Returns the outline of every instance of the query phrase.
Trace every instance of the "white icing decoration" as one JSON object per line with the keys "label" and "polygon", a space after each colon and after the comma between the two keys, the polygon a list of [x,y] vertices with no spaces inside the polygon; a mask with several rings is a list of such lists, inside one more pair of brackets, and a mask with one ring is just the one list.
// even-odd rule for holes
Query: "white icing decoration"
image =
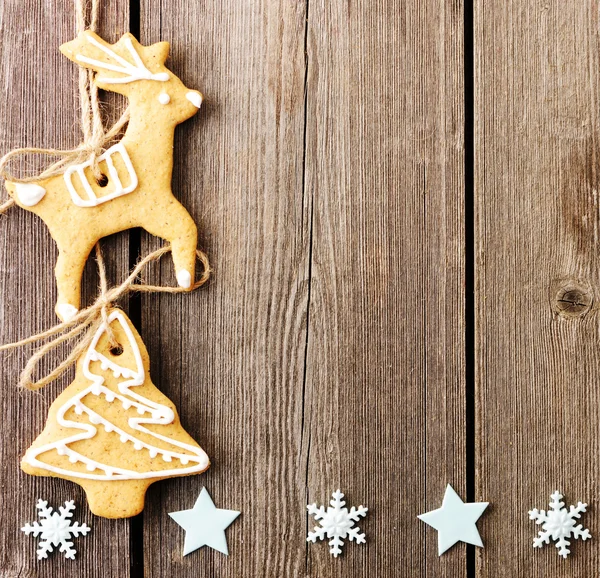
{"label": "white icing decoration", "polygon": [[21,204],[29,207],[34,206],[39,203],[46,193],[46,189],[37,184],[29,183],[16,183],[15,188],[17,196]]}
{"label": "white icing decoration", "polygon": [[[30,448],[23,459],[32,466],[65,476],[103,481],[158,478],[202,472],[208,466],[208,457],[202,449],[160,434],[147,428],[141,424],[168,425],[174,421],[174,412],[168,407],[152,401],[134,392],[130,388],[142,385],[145,380],[145,373],[140,352],[132,332],[121,311],[115,310],[108,317],[109,326],[115,319],[119,322],[127,337],[134,356],[136,366],[135,370],[119,366],[96,350],[99,339],[108,327],[103,323],[96,333],[84,358],[83,373],[92,383],[61,406],[57,412],[57,422],[61,427],[83,431],[56,442],[49,443],[37,448]],[[141,472],[137,472],[123,468],[104,465],[70,449],[69,444],[94,437],[98,431],[95,426],[66,419],[65,415],[71,407],[80,415],[85,413],[92,424],[102,424],[106,431],[115,431],[123,443],[133,443],[135,449],[146,450],[152,459],[160,454],[164,462],[171,462],[173,457],[179,459],[183,465],[193,462],[190,467]],[[138,440],[86,406],[80,400],[97,389],[100,395],[104,395],[107,402],[119,401],[124,407],[134,407],[147,417],[130,417],[127,422],[130,428],[180,448],[188,453],[174,453]],[[56,451],[61,455],[67,455],[71,463],[82,462],[90,472],[100,469],[103,473],[92,473],[72,471],[43,462],[37,459],[39,455],[52,450]],[[103,367],[118,371],[126,380],[118,385],[119,395],[104,386],[104,377],[94,374],[90,366],[93,361],[99,361]]]}
{"label": "white icing decoration", "polygon": [[164,105],[169,104],[170,100],[171,100],[169,94],[168,94],[164,92],[158,96],[158,101],[162,104]]}
{"label": "white icing decoration", "polygon": [[186,289],[190,288],[191,284],[191,275],[187,270],[183,269],[177,273],[177,279],[179,286]]}
{"label": "white icing decoration", "polygon": [[[85,169],[91,166],[91,160],[80,164],[70,166],[64,173],[64,179],[68,190],[74,203],[78,206],[83,207],[92,207],[132,192],[138,187],[138,179],[134,168],[130,158],[122,142],[120,142],[106,150],[98,159],[99,162],[105,161],[107,165],[109,181],[115,187],[113,192],[104,196],[97,197],[92,187],[85,174]],[[125,188],[121,181],[113,161],[113,156],[117,154],[120,155],[125,165],[130,183]],[[80,195],[73,183],[73,173],[77,173],[79,180],[87,198]]]}
{"label": "white icing decoration", "polygon": [[133,46],[131,39],[127,37],[123,40],[127,49],[135,62],[135,66],[90,35],[86,35],[86,39],[92,44],[101,50],[107,55],[119,63],[119,65],[105,62],[79,54],[76,55],[77,60],[91,65],[96,68],[118,72],[127,75],[121,78],[98,77],[96,81],[106,84],[121,84],[128,83],[140,80],[154,80],[164,82],[169,81],[169,74],[165,72],[157,73],[151,73],[144,64],[139,55]]}
{"label": "white icing decoration", "polygon": [[191,91],[187,93],[186,92],[186,97],[195,107],[200,108],[202,103],[202,96],[199,92],[195,91]]}
{"label": "white icing decoration", "polygon": [[78,309],[72,305],[67,303],[61,303],[56,305],[56,310],[59,316],[66,322],[70,321],[78,312]]}

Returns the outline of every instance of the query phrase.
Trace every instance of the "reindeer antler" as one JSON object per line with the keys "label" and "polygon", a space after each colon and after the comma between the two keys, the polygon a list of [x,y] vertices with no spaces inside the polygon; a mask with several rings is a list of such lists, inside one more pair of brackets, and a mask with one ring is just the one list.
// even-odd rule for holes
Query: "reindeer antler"
{"label": "reindeer antler", "polygon": [[[124,84],[142,80],[154,80],[164,82],[169,80],[169,74],[165,72],[152,73],[144,63],[140,54],[133,42],[133,37],[129,34],[125,34],[115,45],[109,45],[94,33],[90,31],[85,31],[79,35],[77,39],[61,46],[61,51],[72,60],[97,71],[111,71],[124,75],[119,77],[109,76],[98,76],[97,81],[103,84]],[[135,41],[139,48],[146,51],[151,50],[156,46],[163,52],[165,58],[168,51],[168,43],[161,43],[145,49]],[[123,55],[128,55],[132,61],[127,60]]]}
{"label": "reindeer antler", "polygon": [[122,78],[97,77],[99,82],[108,83],[126,83],[138,80],[145,79],[161,81],[167,81],[169,77],[168,73],[159,73],[153,74],[146,68],[139,55],[133,46],[131,39],[128,36],[123,38],[124,43],[136,64],[133,65],[106,46],[101,43],[92,36],[87,34],[88,41],[99,48],[111,58],[120,63],[121,67],[94,59],[81,54],[76,55],[77,60],[90,64],[100,69],[110,70],[128,75]]}

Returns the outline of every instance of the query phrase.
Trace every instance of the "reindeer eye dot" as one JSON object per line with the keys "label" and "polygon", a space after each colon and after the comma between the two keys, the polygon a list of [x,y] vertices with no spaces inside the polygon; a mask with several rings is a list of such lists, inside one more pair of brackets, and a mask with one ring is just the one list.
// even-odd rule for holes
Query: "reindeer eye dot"
{"label": "reindeer eye dot", "polygon": [[160,94],[158,98],[159,102],[164,105],[168,104],[170,101],[170,96],[166,93],[164,92]]}

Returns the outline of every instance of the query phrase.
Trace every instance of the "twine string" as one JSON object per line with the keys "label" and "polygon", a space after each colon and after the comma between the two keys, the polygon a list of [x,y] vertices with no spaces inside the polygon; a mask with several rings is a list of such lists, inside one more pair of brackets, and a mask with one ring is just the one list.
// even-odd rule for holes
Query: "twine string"
{"label": "twine string", "polygon": [[[83,142],[87,145],[93,176],[98,182],[103,176],[98,163],[98,157],[102,154],[105,141],[105,133],[101,115],[98,88],[95,82],[95,73],[80,66],[79,71],[79,92],[81,108],[81,124],[84,137]],[[77,34],[86,31],[85,5],[82,0],[76,0]],[[99,12],[99,0],[92,0],[89,30],[96,32]]]}
{"label": "twine string", "polygon": [[[89,151],[89,160],[93,178],[99,183],[103,176],[99,166],[98,157],[102,154],[105,141],[105,133],[100,108],[98,89],[94,76],[94,72],[79,66],[79,91],[81,114],[81,125],[83,136],[83,140]],[[106,295],[107,291],[106,271],[99,241],[95,247],[96,257],[100,281],[101,296]],[[86,30],[85,0],[76,0],[76,26],[78,35]],[[110,348],[116,348],[118,344],[112,328],[108,325],[108,306],[104,305],[101,309],[101,316],[106,325]],[[99,0],[92,0],[89,28],[92,32],[96,32],[99,12]]]}
{"label": "twine string", "polygon": [[[99,241],[95,246],[96,258],[100,283],[100,296],[104,298],[108,290],[107,279],[106,274],[106,270],[102,253]],[[106,327],[109,340],[109,344],[110,348],[117,348],[119,344],[114,334],[114,332],[108,322],[108,305],[106,302],[101,309],[101,317]]]}
{"label": "twine string", "polygon": [[[104,313],[106,309],[123,297],[133,292],[148,293],[179,293],[196,290],[207,282],[210,276],[210,268],[207,255],[200,250],[196,250],[197,258],[202,267],[202,273],[191,289],[168,286],[159,286],[136,282],[136,280],[148,264],[160,260],[163,255],[171,252],[171,246],[161,248],[148,255],[138,263],[125,280],[119,285],[102,291],[94,303],[87,308],[80,311],[68,322],[61,323],[47,330],[16,342],[0,346],[0,352],[46,341],[31,357],[20,375],[19,386],[32,390],[41,389],[64,373],[83,353],[89,346],[97,330],[106,320]],[[62,344],[75,339],[79,340],[66,358],[55,368],[34,382],[33,376],[40,362]]]}

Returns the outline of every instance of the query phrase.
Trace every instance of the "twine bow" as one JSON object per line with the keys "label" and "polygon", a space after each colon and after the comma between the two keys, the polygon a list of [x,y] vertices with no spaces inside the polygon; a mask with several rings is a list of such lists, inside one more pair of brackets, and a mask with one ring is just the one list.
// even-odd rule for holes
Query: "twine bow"
{"label": "twine bow", "polygon": [[[158,286],[135,282],[139,275],[148,264],[159,259],[171,251],[171,247],[163,247],[148,255],[138,263],[127,278],[120,285],[107,289],[104,274],[104,262],[98,245],[96,255],[101,281],[101,293],[93,304],[77,313],[70,321],[59,324],[47,330],[17,342],[0,346],[0,352],[51,339],[38,349],[27,363],[20,376],[19,386],[32,390],[41,389],[64,373],[83,353],[89,346],[96,332],[102,323],[106,323],[107,309],[124,296],[132,292],[151,293],[178,293],[191,291],[180,287]],[[32,377],[40,361],[62,344],[78,339],[77,343],[66,358],[58,366],[36,381],[33,381]],[[204,285],[210,277],[210,269],[207,255],[197,249],[197,257],[203,268],[201,276],[190,290],[194,290]]]}

